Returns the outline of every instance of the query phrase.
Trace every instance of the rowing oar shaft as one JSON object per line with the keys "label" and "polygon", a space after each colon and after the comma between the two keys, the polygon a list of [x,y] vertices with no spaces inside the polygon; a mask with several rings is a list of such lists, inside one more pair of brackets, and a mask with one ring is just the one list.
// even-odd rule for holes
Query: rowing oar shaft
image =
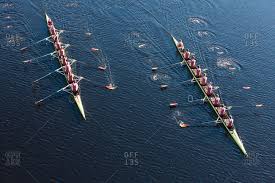
{"label": "rowing oar shaft", "polygon": [[30,47],[43,41],[48,41],[48,40],[51,36],[48,37],[43,39],[42,39],[26,47],[19,49],[22,51]]}
{"label": "rowing oar shaft", "polygon": [[61,91],[63,91],[68,87],[70,86],[68,85],[60,89],[54,93],[40,100],[35,102],[36,105],[49,98],[55,95]]}
{"label": "rowing oar shaft", "polygon": [[182,62],[178,62],[178,63],[173,64],[163,67],[152,67],[152,71],[154,71],[162,69],[171,68],[177,65],[182,64]]}
{"label": "rowing oar shaft", "polygon": [[34,83],[39,81],[40,80],[41,80],[54,73],[59,71],[60,70],[62,69],[60,68],[59,68],[55,70],[54,71],[49,73],[42,77],[32,82],[34,82]]}
{"label": "rowing oar shaft", "polygon": [[254,107],[259,108],[264,106],[264,104],[257,104],[255,105],[251,105],[237,106],[228,106],[227,109],[238,108],[250,107]]}
{"label": "rowing oar shaft", "polygon": [[36,60],[42,58],[43,58],[50,55],[51,56],[52,56],[57,52],[55,51],[50,53],[49,53],[39,57],[27,60],[21,62],[26,63],[30,63],[34,60]]}

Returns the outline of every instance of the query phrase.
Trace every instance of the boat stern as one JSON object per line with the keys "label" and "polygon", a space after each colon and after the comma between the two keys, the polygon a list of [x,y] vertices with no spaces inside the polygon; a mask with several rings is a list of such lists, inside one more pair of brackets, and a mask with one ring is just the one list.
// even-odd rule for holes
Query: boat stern
{"label": "boat stern", "polygon": [[82,116],[84,119],[85,121],[86,119],[84,108],[82,103],[81,96],[80,95],[76,95],[75,97],[74,95],[74,99]]}
{"label": "boat stern", "polygon": [[235,128],[234,130],[230,131],[229,132],[231,136],[239,148],[245,156],[249,156],[248,155],[244,146]]}

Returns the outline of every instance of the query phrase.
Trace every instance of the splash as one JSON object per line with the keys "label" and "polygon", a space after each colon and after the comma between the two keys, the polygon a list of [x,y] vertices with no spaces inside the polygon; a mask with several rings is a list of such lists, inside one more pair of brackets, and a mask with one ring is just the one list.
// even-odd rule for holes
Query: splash
{"label": "splash", "polygon": [[237,71],[241,70],[241,67],[235,59],[231,58],[218,58],[217,61],[217,66],[220,68],[222,68],[233,72],[237,70],[239,70]]}
{"label": "splash", "polygon": [[188,22],[193,24],[194,25],[205,25],[205,26],[209,24],[206,22],[207,21],[203,19],[198,17],[190,17],[189,19],[188,17]]}
{"label": "splash", "polygon": [[201,31],[198,31],[197,33],[200,38],[207,37],[215,36],[215,34],[209,31],[205,30]]}
{"label": "splash", "polygon": [[217,54],[218,55],[220,55],[228,53],[227,49],[222,47],[223,46],[216,45],[212,45],[208,47],[208,49],[209,51]]}

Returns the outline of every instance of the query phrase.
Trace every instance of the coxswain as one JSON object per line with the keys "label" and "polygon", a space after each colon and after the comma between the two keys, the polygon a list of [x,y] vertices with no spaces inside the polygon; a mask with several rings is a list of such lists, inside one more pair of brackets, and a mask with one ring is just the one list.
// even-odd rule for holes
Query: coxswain
{"label": "coxswain", "polygon": [[183,55],[185,60],[189,60],[191,55],[191,54],[188,49],[183,53]]}
{"label": "coxswain", "polygon": [[205,91],[208,97],[213,95],[213,88],[212,84],[209,83],[205,88]]}
{"label": "coxswain", "polygon": [[225,119],[226,125],[228,129],[230,129],[234,128],[234,120],[230,114],[230,117],[227,119]]}
{"label": "coxswain", "polygon": [[207,85],[207,79],[208,81],[207,75],[208,74],[204,73],[203,77],[200,78],[200,85],[205,86]]}
{"label": "coxswain", "polygon": [[70,84],[71,89],[73,93],[74,95],[75,93],[75,95],[79,93],[79,88],[78,83],[74,82]]}
{"label": "coxswain", "polygon": [[221,107],[218,107],[218,112],[221,117],[225,117],[226,115],[226,108],[223,104]]}
{"label": "coxswain", "polygon": [[51,19],[48,19],[48,27],[52,27],[53,25],[53,23]]}
{"label": "coxswain", "polygon": [[191,69],[195,69],[196,67],[196,60],[197,59],[193,58],[192,59],[188,61],[188,63]]}
{"label": "coxswain", "polygon": [[72,71],[72,70],[71,66],[69,62],[68,61],[64,67],[64,71],[66,75],[67,74]]}
{"label": "coxswain", "polygon": [[184,52],[184,45],[182,41],[183,40],[180,40],[177,45],[177,48],[182,52]]}
{"label": "coxswain", "polygon": [[68,78],[67,76],[68,80],[69,85],[70,84],[74,82],[74,74],[72,72],[68,72]]}
{"label": "coxswain", "polygon": [[220,105],[220,98],[218,94],[216,96],[211,98],[211,101],[214,107],[219,107]]}

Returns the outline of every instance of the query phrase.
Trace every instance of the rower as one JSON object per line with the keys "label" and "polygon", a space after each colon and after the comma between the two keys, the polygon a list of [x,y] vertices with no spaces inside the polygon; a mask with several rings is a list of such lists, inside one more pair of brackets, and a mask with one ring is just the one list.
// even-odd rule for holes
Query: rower
{"label": "rower", "polygon": [[72,72],[72,70],[71,66],[69,62],[68,61],[64,67],[64,70],[65,74],[69,74],[67,73]]}
{"label": "rower", "polygon": [[55,35],[56,37],[57,33],[57,32],[54,26],[53,25],[50,29],[50,32],[52,36]]}
{"label": "rower", "polygon": [[62,56],[64,57],[61,57],[60,61],[61,60],[62,67],[63,66],[65,66],[68,62],[68,58],[66,56]]}
{"label": "rower", "polygon": [[199,78],[202,77],[202,70],[199,65],[198,65],[196,69],[193,69],[194,74],[195,72],[195,77]]}
{"label": "rower", "polygon": [[207,96],[212,96],[214,92],[213,91],[213,87],[211,83],[209,83],[209,85],[208,83],[206,87],[204,87],[205,93],[206,91]]}
{"label": "rower", "polygon": [[202,78],[200,78],[200,85],[202,86],[206,86],[207,84],[207,79],[208,81],[207,75],[205,72]]}
{"label": "rower", "polygon": [[63,56],[65,57],[65,52],[64,48],[61,48],[58,52],[60,57],[64,57]]}
{"label": "rower", "polygon": [[194,57],[190,60],[188,60],[188,63],[191,69],[195,69],[196,67],[196,59]]}
{"label": "rower", "polygon": [[182,52],[184,52],[184,45],[182,41],[183,40],[180,40],[177,45],[177,48]]}
{"label": "rower", "polygon": [[218,107],[218,112],[221,117],[225,117],[226,115],[226,108],[223,104],[221,107]]}
{"label": "rower", "polygon": [[219,107],[220,105],[220,98],[218,94],[216,96],[211,98],[211,101],[214,107]]}
{"label": "rower", "polygon": [[70,84],[74,82],[74,74],[72,72],[68,72],[68,78],[67,76],[68,80],[69,85]]}
{"label": "rower", "polygon": [[59,41],[58,39],[57,42],[56,40],[54,45],[56,49],[56,50],[60,50],[62,47],[61,48],[61,43]]}
{"label": "rower", "polygon": [[224,120],[228,129],[230,129],[234,128],[234,120],[230,114],[230,117]]}
{"label": "rower", "polygon": [[189,60],[191,55],[191,54],[188,49],[183,53],[183,55],[185,60]]}
{"label": "rower", "polygon": [[71,84],[70,85],[71,89],[74,95],[78,94],[79,92],[79,88],[78,83],[74,82]]}

